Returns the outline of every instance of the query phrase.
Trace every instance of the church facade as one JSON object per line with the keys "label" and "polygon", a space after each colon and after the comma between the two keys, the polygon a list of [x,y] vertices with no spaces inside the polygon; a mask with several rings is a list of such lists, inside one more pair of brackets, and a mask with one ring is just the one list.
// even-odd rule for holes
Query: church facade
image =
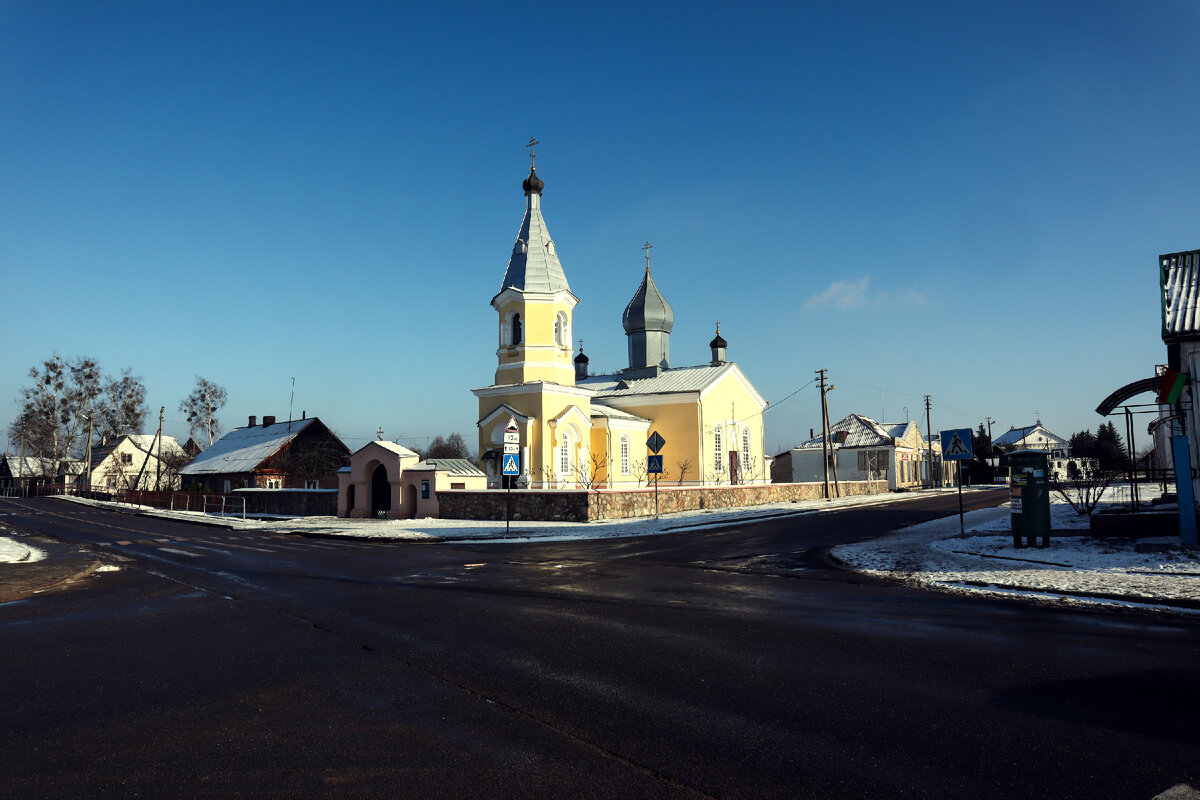
{"label": "church facade", "polygon": [[493,384],[472,391],[479,401],[479,453],[492,455],[488,460],[489,487],[501,486],[500,456],[506,426],[514,420],[519,432],[520,473],[515,485],[530,488],[635,488],[649,483],[647,438],[655,431],[665,440],[662,482],[674,485],[769,483],[762,415],[768,405],[736,364],[726,359],[727,343],[718,332],[710,344],[710,362],[688,367],[671,367],[669,341],[675,313],[654,282],[649,265],[623,316],[630,365],[615,375],[588,375],[588,357],[572,348],[573,313],[580,299],[572,293],[541,211],[542,182],[533,166],[524,183],[527,209],[499,291],[491,300],[498,324],[497,366]]}

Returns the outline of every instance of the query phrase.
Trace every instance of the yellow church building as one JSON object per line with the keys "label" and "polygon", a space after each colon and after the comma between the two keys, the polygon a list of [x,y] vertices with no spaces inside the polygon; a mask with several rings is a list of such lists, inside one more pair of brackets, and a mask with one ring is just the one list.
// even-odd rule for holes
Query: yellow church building
{"label": "yellow church building", "polygon": [[718,332],[710,343],[711,361],[697,366],[671,367],[668,346],[675,313],[651,277],[648,256],[645,274],[623,315],[630,365],[615,375],[588,375],[588,357],[574,354],[571,335],[574,310],[580,299],[572,293],[541,211],[542,182],[533,166],[523,185],[527,208],[499,292],[490,301],[498,316],[497,367],[493,384],[473,391],[479,402],[479,453],[488,454],[489,487],[501,486],[500,459],[506,425],[515,420],[519,433],[520,474],[514,485],[529,488],[633,488],[647,484],[647,438],[655,431],[664,439],[662,482],[674,485],[769,483],[762,416],[767,404],[736,364],[726,360],[727,343]]}

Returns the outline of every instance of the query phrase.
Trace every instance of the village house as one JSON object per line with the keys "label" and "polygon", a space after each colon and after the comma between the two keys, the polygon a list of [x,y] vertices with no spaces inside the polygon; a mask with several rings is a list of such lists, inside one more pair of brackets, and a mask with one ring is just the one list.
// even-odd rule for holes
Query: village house
{"label": "village house", "polygon": [[244,488],[271,489],[336,489],[338,485],[337,470],[348,463],[350,451],[317,417],[278,422],[274,416],[265,416],[259,425],[255,416],[250,416],[247,426],[231,430],[178,471],[184,488],[208,492],[225,493]]}
{"label": "village house", "polygon": [[816,435],[791,450],[791,482],[822,482],[827,474],[822,462],[823,452],[828,458],[828,481],[863,481],[886,480],[890,491],[914,489],[930,485],[930,456],[932,451],[933,484],[943,486],[953,485],[953,471],[942,469],[940,441],[937,437],[931,442],[922,435],[918,425],[912,421],[901,423],[880,423],[861,414],[851,414],[830,426],[830,446],[826,451],[823,435]]}
{"label": "village house", "polygon": [[163,435],[160,440],[156,434],[126,434],[118,437],[106,444],[92,448],[90,455],[90,473],[82,469],[78,481],[85,488],[156,490],[174,489],[179,487],[178,471],[187,460],[187,455],[174,437]]}

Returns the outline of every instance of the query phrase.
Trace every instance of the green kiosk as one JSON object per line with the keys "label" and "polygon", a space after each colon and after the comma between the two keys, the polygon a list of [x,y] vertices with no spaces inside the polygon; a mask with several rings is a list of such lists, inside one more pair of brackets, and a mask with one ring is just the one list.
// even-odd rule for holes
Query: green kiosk
{"label": "green kiosk", "polygon": [[1010,474],[1011,522],[1014,547],[1036,546],[1036,539],[1040,537],[1042,547],[1048,547],[1050,534],[1050,489],[1049,484],[1048,453],[1036,450],[1023,450],[1010,453],[1008,459]]}

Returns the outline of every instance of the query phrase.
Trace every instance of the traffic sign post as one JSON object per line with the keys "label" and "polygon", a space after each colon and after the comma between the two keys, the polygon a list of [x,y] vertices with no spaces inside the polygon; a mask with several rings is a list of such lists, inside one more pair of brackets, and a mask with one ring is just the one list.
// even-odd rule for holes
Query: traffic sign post
{"label": "traffic sign post", "polygon": [[511,491],[513,479],[520,474],[520,437],[519,430],[515,417],[511,416],[504,430],[504,436],[501,475],[506,487],[506,537],[509,533],[511,514]]}
{"label": "traffic sign post", "polygon": [[973,459],[973,441],[971,429],[952,429],[940,431],[943,464],[947,461],[957,461],[957,474],[960,520],[960,535],[965,535],[965,526],[962,493],[962,479],[961,474],[962,462]]}
{"label": "traffic sign post", "polygon": [[655,519],[659,518],[658,489],[659,476],[663,470],[663,455],[658,455],[667,442],[657,431],[652,431],[646,443],[648,448],[653,454],[647,457],[647,474],[654,474],[655,502]]}

